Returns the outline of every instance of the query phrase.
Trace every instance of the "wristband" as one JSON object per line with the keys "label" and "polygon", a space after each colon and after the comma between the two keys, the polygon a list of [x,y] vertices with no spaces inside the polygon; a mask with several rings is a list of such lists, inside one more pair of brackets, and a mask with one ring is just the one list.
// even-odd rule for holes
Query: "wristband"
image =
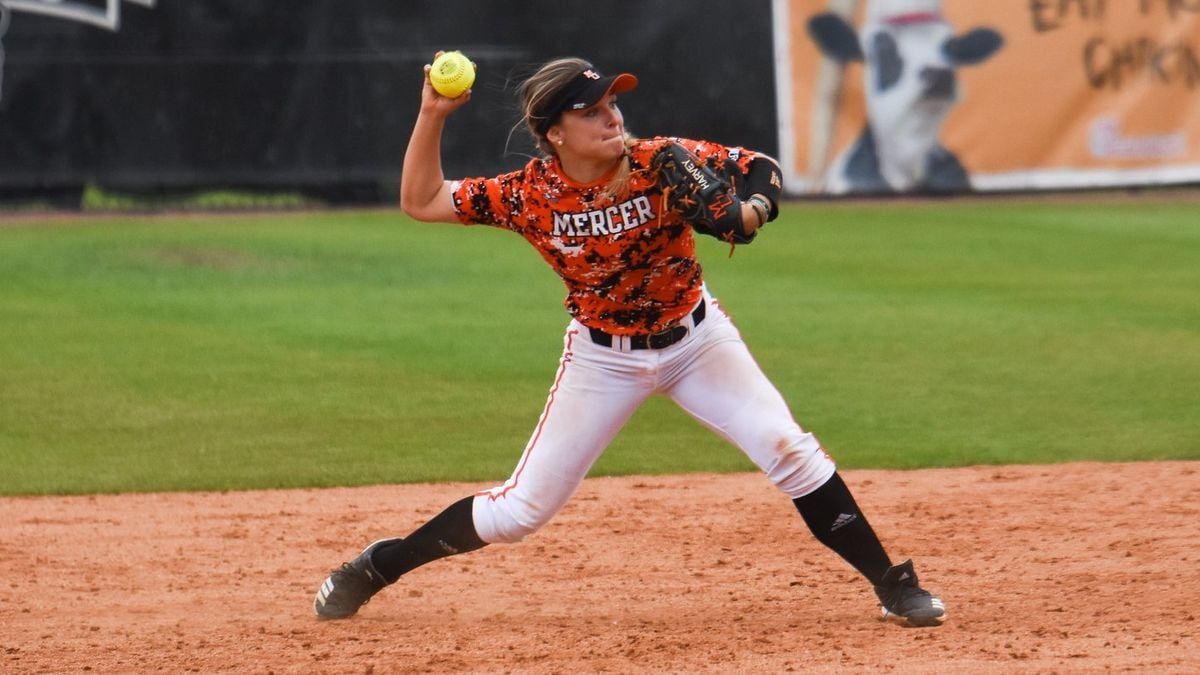
{"label": "wristband", "polygon": [[778,214],[778,202],[781,197],[782,187],[782,173],[777,164],[768,157],[759,155],[753,159],[742,183],[738,186],[739,194],[764,197],[768,212],[767,221],[775,218]]}
{"label": "wristband", "polygon": [[765,225],[771,210],[768,202],[765,197],[755,194],[750,197],[746,200],[754,210],[759,220],[759,227]]}

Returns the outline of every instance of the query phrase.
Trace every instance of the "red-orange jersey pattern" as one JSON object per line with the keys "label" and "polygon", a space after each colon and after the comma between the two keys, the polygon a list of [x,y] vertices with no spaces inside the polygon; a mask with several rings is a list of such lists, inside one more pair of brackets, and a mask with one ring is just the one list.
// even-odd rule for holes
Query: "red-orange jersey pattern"
{"label": "red-orange jersey pattern", "polygon": [[702,269],[696,259],[692,228],[673,212],[666,211],[656,176],[650,166],[654,153],[668,143],[679,142],[707,163],[719,166],[727,159],[735,161],[744,174],[755,155],[752,151],[703,141],[662,137],[635,141],[629,155],[631,168],[628,194],[614,199],[604,194],[610,175],[590,184],[575,183],[563,173],[556,158],[532,159],[523,169],[491,178],[472,178],[452,182],[452,197],[458,217],[464,224],[487,224],[512,230],[525,238],[554,269],[567,286],[566,309],[579,323],[617,335],[657,333],[688,313],[701,299]]}

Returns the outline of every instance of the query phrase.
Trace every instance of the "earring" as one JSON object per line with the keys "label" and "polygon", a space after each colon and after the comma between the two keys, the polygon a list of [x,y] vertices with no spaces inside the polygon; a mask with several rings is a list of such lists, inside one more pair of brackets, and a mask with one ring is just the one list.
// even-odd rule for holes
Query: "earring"
{"label": "earring", "polygon": [[557,145],[563,145],[563,139],[562,141],[561,139],[557,141]]}

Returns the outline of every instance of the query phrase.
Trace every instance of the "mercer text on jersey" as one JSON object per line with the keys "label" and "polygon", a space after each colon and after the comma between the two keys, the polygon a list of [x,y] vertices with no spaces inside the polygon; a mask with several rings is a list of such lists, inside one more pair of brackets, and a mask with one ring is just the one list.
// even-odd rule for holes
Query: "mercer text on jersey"
{"label": "mercer text on jersey", "polygon": [[553,236],[599,236],[616,234],[633,229],[653,220],[655,216],[650,199],[644,195],[600,209],[576,213],[554,213]]}

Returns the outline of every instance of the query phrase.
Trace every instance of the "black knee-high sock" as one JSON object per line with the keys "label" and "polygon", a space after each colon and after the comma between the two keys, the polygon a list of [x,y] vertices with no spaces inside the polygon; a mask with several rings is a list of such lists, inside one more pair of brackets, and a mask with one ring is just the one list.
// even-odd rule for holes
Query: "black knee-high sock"
{"label": "black knee-high sock", "polygon": [[437,559],[476,550],[487,545],[479,537],[474,528],[472,516],[473,497],[467,497],[453,504],[404,539],[383,544],[372,553],[372,562],[376,569],[389,583],[393,583],[402,575],[420,566]]}
{"label": "black knee-high sock", "polygon": [[799,512],[816,538],[843,558],[873,584],[878,585],[885,571],[891,566],[891,562],[881,543],[840,476],[836,471],[829,480],[814,492],[793,500]]}

